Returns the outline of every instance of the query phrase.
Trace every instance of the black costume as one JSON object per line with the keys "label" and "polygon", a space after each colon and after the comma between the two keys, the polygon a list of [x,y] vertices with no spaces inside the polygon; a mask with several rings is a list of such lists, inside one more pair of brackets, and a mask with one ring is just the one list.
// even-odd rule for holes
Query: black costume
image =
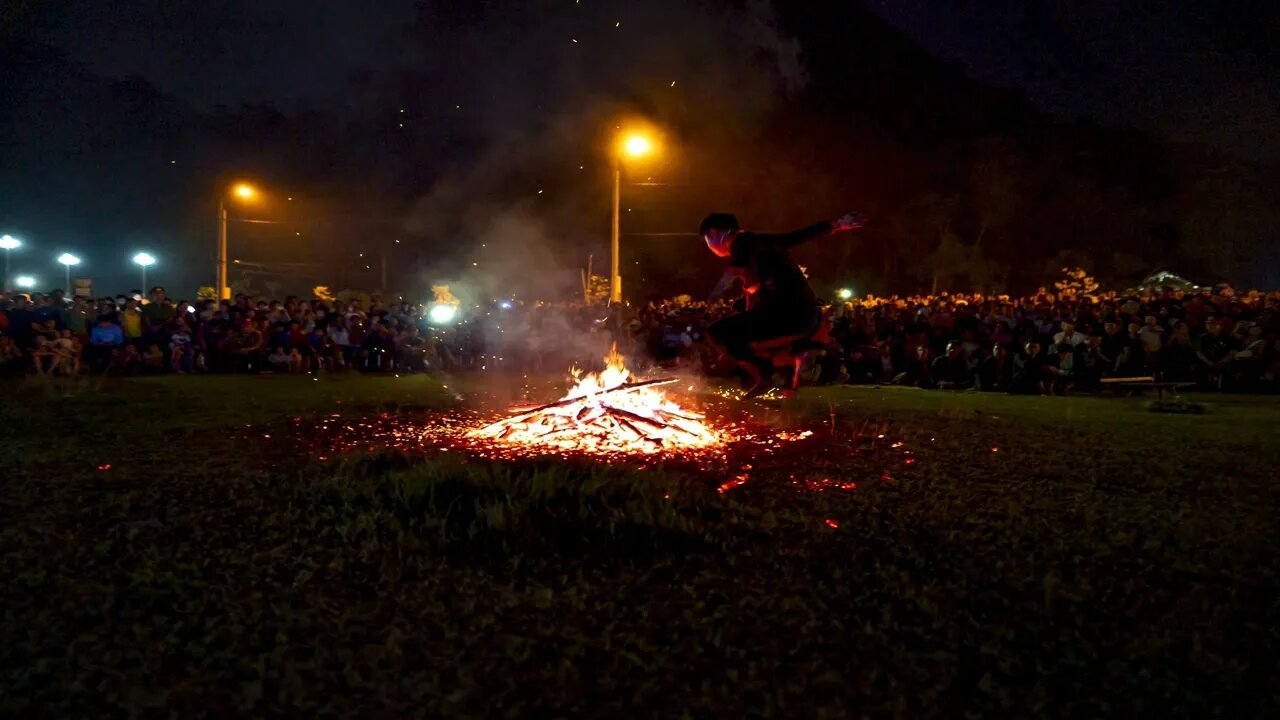
{"label": "black costume", "polygon": [[[725,279],[741,278],[745,295],[745,311],[722,319],[708,327],[709,338],[737,361],[754,365],[766,374],[771,370],[769,363],[756,355],[750,344],[758,341],[809,332],[820,323],[820,306],[802,271],[789,254],[788,248],[809,240],[831,234],[835,229],[831,222],[823,222],[786,234],[764,234],[740,232],[733,236],[730,246],[731,268]],[[716,294],[724,290],[723,281]]]}

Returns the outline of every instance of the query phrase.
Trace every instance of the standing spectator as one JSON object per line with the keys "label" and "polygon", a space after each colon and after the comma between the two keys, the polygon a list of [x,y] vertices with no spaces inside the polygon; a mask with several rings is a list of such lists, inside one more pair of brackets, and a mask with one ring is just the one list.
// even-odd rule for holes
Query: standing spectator
{"label": "standing spectator", "polygon": [[1196,340],[1196,355],[1201,364],[1201,376],[1203,385],[1210,388],[1221,390],[1225,380],[1229,385],[1230,373],[1230,365],[1235,356],[1231,343],[1224,333],[1224,321],[1219,315],[1207,319],[1205,323],[1206,332]]}
{"label": "standing spectator", "polygon": [[335,366],[346,367],[353,361],[352,346],[346,318],[342,316],[338,316],[333,319],[328,331],[329,339],[333,346]]}
{"label": "standing spectator", "polygon": [[1104,377],[1113,375],[1117,372],[1124,357],[1129,338],[1121,330],[1118,320],[1112,317],[1104,321],[1103,334],[1098,345],[1097,352],[1102,361],[1101,371]]}
{"label": "standing spectator", "polygon": [[129,298],[126,302],[124,308],[119,317],[121,326],[127,342],[135,344],[142,342],[144,317],[136,299]]}
{"label": "standing spectator", "polygon": [[1137,331],[1137,336],[1142,345],[1145,356],[1145,364],[1148,371],[1155,369],[1159,362],[1159,352],[1164,344],[1164,336],[1165,329],[1160,325],[1156,316],[1149,315],[1145,317],[1145,324]]}
{"label": "standing spectator", "polygon": [[1199,371],[1199,364],[1196,347],[1191,337],[1189,327],[1186,322],[1178,321],[1174,326],[1171,336],[1160,354],[1160,363],[1158,367],[1164,380],[1178,382],[1195,380]]}
{"label": "standing spectator", "polygon": [[162,325],[174,315],[174,309],[163,287],[157,286],[151,289],[151,301],[142,307],[142,312],[148,324],[154,326]]}

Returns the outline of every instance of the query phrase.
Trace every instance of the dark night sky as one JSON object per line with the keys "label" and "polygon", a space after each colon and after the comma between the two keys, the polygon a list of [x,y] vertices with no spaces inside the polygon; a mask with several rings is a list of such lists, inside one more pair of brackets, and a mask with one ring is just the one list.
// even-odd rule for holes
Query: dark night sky
{"label": "dark night sky", "polygon": [[[760,119],[795,99],[780,89],[798,85],[806,50],[785,34],[785,21],[804,21],[802,7],[787,5],[779,36],[766,0],[715,3],[623,2],[616,0],[470,0],[452,3],[415,0],[285,0],[182,2],[163,0],[11,0],[0,8],[0,33],[57,47],[101,80],[137,76],[200,112],[244,102],[267,102],[296,117],[300,106],[323,109],[336,119],[386,129],[386,142],[368,133],[350,141],[344,160],[363,175],[401,161],[427,169],[409,181],[389,170],[378,189],[396,182],[420,197],[458,206],[457,197],[482,197],[498,184],[494,166],[515,159],[536,169],[555,159],[573,171],[592,158],[564,156],[563,147],[599,119],[590,112],[621,98],[707,132],[711,108]],[[1093,0],[1035,3],[1013,0],[867,0],[864,4],[930,53],[955,64],[982,83],[1019,90],[1038,108],[1056,116],[1139,128],[1171,138],[1203,143],[1249,161],[1280,163],[1280,46],[1270,36],[1280,10],[1264,2],[1209,3],[1186,0],[1146,3]],[[48,203],[60,211],[95,182],[120,170],[121,156],[105,154],[96,175],[89,155],[83,172],[49,171],[40,160],[40,152],[75,158],[85,140],[75,137],[97,98],[59,97],[56,87],[23,117],[21,139],[43,132],[46,106],[63,104],[78,112],[51,115],[57,128],[42,135],[23,178],[50,186]],[[16,211],[0,212],[0,231],[40,216],[46,236],[68,237],[117,255],[137,244],[124,230],[97,231],[89,212],[57,214],[19,202]],[[140,237],[164,234],[188,251],[181,262],[205,273],[204,240],[176,227],[135,225]],[[125,172],[166,172],[195,174],[168,158],[146,157]],[[93,268],[105,287],[127,282],[131,268]],[[409,31],[421,7],[434,8],[441,26]],[[111,147],[111,128],[95,128],[102,147]],[[0,150],[9,140],[0,106]],[[400,119],[430,130],[399,131]],[[34,269],[44,278],[60,271],[52,266]],[[449,66],[453,57],[466,57],[466,68]],[[395,115],[401,102],[409,106],[409,118]],[[436,205],[417,203],[417,218]],[[669,93],[667,79],[680,79],[679,87]],[[907,99],[919,88],[901,88]]]}
{"label": "dark night sky", "polygon": [[141,75],[179,98],[201,104],[272,100],[285,104],[298,100],[330,99],[353,71],[363,67],[378,69],[398,59],[385,52],[389,39],[414,16],[415,0],[294,0],[183,2],[160,0],[54,0],[35,4],[28,11],[38,34],[105,76]]}
{"label": "dark night sky", "polygon": [[[1272,37],[1278,14],[1272,2],[1209,3],[1174,0],[1158,3],[1128,3],[1105,0],[1035,3],[1014,0],[874,0],[870,6],[940,57],[957,60],[972,76],[997,85],[1024,89],[1039,107],[1062,116],[1082,115],[1108,123],[1134,125],[1176,138],[1209,142],[1251,159],[1280,160],[1280,45]],[[204,104],[273,99],[284,105],[299,99],[318,101],[332,98],[354,70],[394,64],[394,34],[413,16],[415,0],[354,0],[176,3],[159,0],[67,1],[28,4],[28,21],[40,36],[107,76],[141,75],[183,99]]]}
{"label": "dark night sky", "polygon": [[960,61],[972,76],[992,84],[1021,88],[1043,109],[1061,116],[1083,115],[1106,123],[1134,125],[1180,139],[1208,142],[1248,158],[1273,162],[1280,158],[1280,45],[1274,37],[1280,18],[1276,3],[1251,1],[1219,3],[1199,1],[1126,2],[1083,0],[1072,2],[1025,2],[1018,0],[876,0],[874,8],[939,56]]}

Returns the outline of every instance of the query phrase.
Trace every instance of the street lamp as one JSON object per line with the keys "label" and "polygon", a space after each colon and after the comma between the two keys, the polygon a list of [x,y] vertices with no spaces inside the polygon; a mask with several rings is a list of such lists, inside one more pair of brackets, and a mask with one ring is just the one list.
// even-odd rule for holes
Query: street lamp
{"label": "street lamp", "polygon": [[37,281],[34,277],[27,275],[20,275],[15,278],[15,283],[19,288],[28,289],[35,287]]}
{"label": "street lamp", "polygon": [[6,234],[0,237],[0,246],[4,251],[4,275],[2,284],[0,284],[0,289],[9,289],[9,272],[10,254],[12,250],[21,246],[21,242],[10,235]]}
{"label": "street lamp", "polygon": [[230,299],[230,292],[227,282],[227,229],[228,215],[226,207],[226,197],[230,195],[241,201],[251,201],[255,199],[258,193],[254,187],[246,183],[238,183],[226,191],[220,193],[218,211],[219,224],[216,279],[216,294],[219,299]]}
{"label": "street lamp", "polygon": [[145,252],[139,252],[133,257],[133,261],[141,267],[141,289],[145,296],[148,294],[146,276],[148,266],[156,263],[156,258]]}
{"label": "street lamp", "polygon": [[838,295],[841,300],[850,300],[853,296],[853,291],[848,288],[843,288],[838,291]]}
{"label": "street lamp", "polygon": [[65,285],[64,293],[68,297],[74,294],[71,289],[70,268],[75,265],[77,265],[82,261],[78,257],[69,253],[63,253],[57,259],[58,262],[64,265],[65,273]]}
{"label": "street lamp", "polygon": [[630,132],[621,137],[613,153],[613,177],[611,246],[610,303],[619,303],[622,299],[620,269],[620,206],[622,162],[623,158],[641,159],[655,152],[655,141],[643,132]]}

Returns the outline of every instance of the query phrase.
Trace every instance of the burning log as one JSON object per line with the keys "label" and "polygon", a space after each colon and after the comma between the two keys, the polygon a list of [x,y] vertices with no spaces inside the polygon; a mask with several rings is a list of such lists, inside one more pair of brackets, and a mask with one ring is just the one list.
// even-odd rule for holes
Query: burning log
{"label": "burning log", "polygon": [[515,421],[553,409],[570,405],[577,402],[589,400],[595,400],[607,395],[630,392],[643,388],[671,384],[677,382],[679,378],[665,378],[652,380],[629,383],[595,393],[591,393],[569,397],[522,412],[515,416],[506,419],[506,421]]}
{"label": "burning log", "polygon": [[695,448],[724,443],[723,435],[707,426],[701,415],[684,410],[666,397],[659,387],[677,382],[679,378],[663,378],[639,381],[633,380],[615,350],[606,359],[605,372],[584,376],[565,398],[532,408],[522,407],[511,416],[472,432],[473,436],[487,438],[510,445],[540,445],[560,449],[599,452],[652,452],[666,448]]}

